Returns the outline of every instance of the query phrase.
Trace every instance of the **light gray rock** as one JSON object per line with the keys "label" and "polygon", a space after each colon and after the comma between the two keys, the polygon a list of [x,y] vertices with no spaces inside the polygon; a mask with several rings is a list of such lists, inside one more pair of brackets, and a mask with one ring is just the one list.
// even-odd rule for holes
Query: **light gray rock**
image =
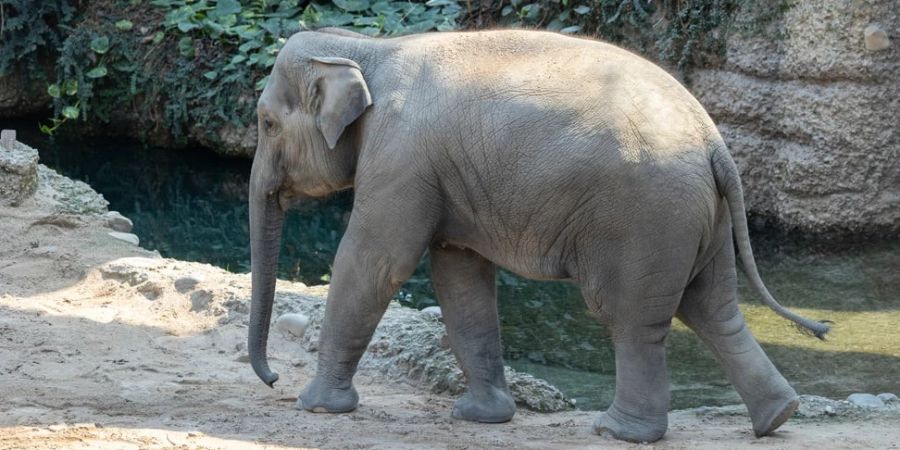
{"label": "light gray rock", "polygon": [[0,204],[7,206],[16,206],[26,199],[31,197],[36,191],[38,183],[38,152],[34,149],[16,141],[16,134],[14,130],[1,130],[0,135]]}
{"label": "light gray rock", "polygon": [[130,233],[133,228],[133,222],[129,219],[117,211],[110,211],[103,215],[106,220],[106,225],[110,228],[116,231],[126,233]]}
{"label": "light gray rock", "polygon": [[37,200],[43,202],[54,205],[53,208],[56,212],[70,214],[84,215],[103,214],[107,212],[108,201],[84,182],[68,178],[42,164],[38,164],[38,190],[35,195]]}
{"label": "light gray rock", "polygon": [[423,314],[429,315],[438,319],[442,319],[442,311],[440,307],[438,306],[429,306],[431,307],[422,308],[424,309],[420,310]]}
{"label": "light gray rock", "polygon": [[884,401],[876,396],[871,394],[865,393],[855,393],[848,396],[847,401],[857,406],[868,408],[880,408],[885,406]]}
{"label": "light gray rock", "polygon": [[[443,325],[429,316],[411,308],[406,308],[393,301],[387,309],[359,365],[361,371],[381,375],[390,380],[405,380],[411,384],[434,392],[458,395],[464,392],[465,385],[464,377],[456,359],[450,350],[440,342],[445,335]],[[545,381],[506,367],[506,377],[511,393],[518,404],[530,409],[545,412],[567,410],[572,408],[572,404],[560,390]],[[300,313],[310,318],[302,343],[307,351],[313,352],[318,350],[318,338],[324,316],[325,302],[322,298],[285,292],[276,293],[275,314]]]}
{"label": "light gray rock", "polygon": [[182,293],[189,291],[193,289],[200,283],[204,280],[203,276],[199,274],[191,274],[184,276],[177,279],[173,283],[176,290]]}
{"label": "light gray rock", "polygon": [[881,400],[886,404],[900,401],[900,398],[896,395],[892,393],[881,393],[876,396],[876,397]]}
{"label": "light gray rock", "polygon": [[108,233],[108,235],[114,238],[131,244],[139,247],[139,237],[133,234],[114,231]]}
{"label": "light gray rock", "polygon": [[295,313],[289,313],[279,316],[275,323],[275,328],[280,331],[284,332],[299,338],[303,337],[309,324],[309,317],[303,314]]}
{"label": "light gray rock", "polygon": [[891,43],[887,34],[878,24],[869,24],[864,31],[865,46],[868,51],[879,51],[888,49]]}

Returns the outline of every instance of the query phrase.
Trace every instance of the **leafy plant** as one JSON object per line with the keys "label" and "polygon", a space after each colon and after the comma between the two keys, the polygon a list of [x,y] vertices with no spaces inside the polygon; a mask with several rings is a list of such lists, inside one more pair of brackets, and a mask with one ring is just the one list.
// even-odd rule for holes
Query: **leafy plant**
{"label": "leafy plant", "polygon": [[40,74],[44,73],[39,68],[39,56],[52,56],[55,49],[63,41],[65,29],[58,25],[71,22],[76,15],[75,1],[63,0],[47,0],[43,1],[25,0],[0,0],[0,77],[8,75],[17,64],[24,64],[31,73]]}

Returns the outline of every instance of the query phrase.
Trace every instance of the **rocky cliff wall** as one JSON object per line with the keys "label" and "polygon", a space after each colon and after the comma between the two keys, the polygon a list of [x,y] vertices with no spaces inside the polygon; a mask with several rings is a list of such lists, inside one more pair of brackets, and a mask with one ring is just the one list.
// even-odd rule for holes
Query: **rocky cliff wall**
{"label": "rocky cliff wall", "polygon": [[[741,171],[748,209],[757,215],[772,219],[787,227],[813,231],[894,231],[900,228],[900,139],[896,130],[900,122],[900,5],[894,0],[813,0],[794,3],[764,29],[742,34],[735,26],[727,39],[727,53],[722,65],[694,72],[690,88],[714,118]],[[753,17],[768,12],[761,3],[754,8],[743,8],[736,19],[736,24],[753,22]]]}

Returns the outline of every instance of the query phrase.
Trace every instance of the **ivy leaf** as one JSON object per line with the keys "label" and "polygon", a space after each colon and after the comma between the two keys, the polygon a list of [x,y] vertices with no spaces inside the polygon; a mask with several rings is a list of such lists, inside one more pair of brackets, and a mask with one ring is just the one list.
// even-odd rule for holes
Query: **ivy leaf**
{"label": "ivy leaf", "polygon": [[208,71],[203,74],[204,77],[210,80],[214,80],[218,75],[218,72],[214,71]]}
{"label": "ivy leaf", "polygon": [[63,108],[62,113],[63,117],[70,119],[77,119],[79,116],[79,108],[74,106],[67,106]]}
{"label": "ivy leaf", "polygon": [[192,58],[195,54],[193,38],[186,36],[180,39],[178,43],[178,48],[181,55],[188,58]]}
{"label": "ivy leaf", "polygon": [[78,90],[78,81],[71,79],[65,81],[63,85],[63,90],[67,96],[71,96],[76,94]]}
{"label": "ivy leaf", "polygon": [[154,35],[152,42],[154,44],[158,44],[162,41],[164,37],[164,33],[161,31],[157,31]]}
{"label": "ivy leaf", "polygon": [[110,46],[108,37],[103,36],[95,38],[91,41],[90,46],[91,50],[98,54],[104,54],[108,51]]}
{"label": "ivy leaf", "polygon": [[588,13],[592,10],[589,6],[583,5],[577,6],[579,7],[574,8],[574,12],[575,12],[580,15],[583,15]]}
{"label": "ivy leaf", "polygon": [[115,27],[120,30],[125,31],[129,31],[133,29],[133,24],[134,23],[129,20],[124,19],[116,22],[115,23]]}
{"label": "ivy leaf", "polygon": [[50,84],[47,89],[47,93],[53,98],[59,98],[61,94],[61,90],[59,85],[57,84]]}
{"label": "ivy leaf", "polygon": [[237,0],[218,0],[215,7],[214,11],[214,15],[218,17],[222,17],[233,14],[237,14],[241,12],[241,3]]}
{"label": "ivy leaf", "polygon": [[263,90],[267,84],[270,75],[266,75],[266,76],[255,83],[255,89],[258,91]]}
{"label": "ivy leaf", "polygon": [[365,10],[369,8],[370,4],[368,0],[332,0],[333,3],[339,8],[345,11],[352,12],[361,11]]}
{"label": "ivy leaf", "polygon": [[559,30],[560,33],[569,34],[578,33],[583,28],[579,25],[573,25],[575,26],[570,26]]}
{"label": "ivy leaf", "polygon": [[104,66],[97,66],[91,70],[86,73],[86,76],[93,79],[101,78],[107,75],[109,70]]}

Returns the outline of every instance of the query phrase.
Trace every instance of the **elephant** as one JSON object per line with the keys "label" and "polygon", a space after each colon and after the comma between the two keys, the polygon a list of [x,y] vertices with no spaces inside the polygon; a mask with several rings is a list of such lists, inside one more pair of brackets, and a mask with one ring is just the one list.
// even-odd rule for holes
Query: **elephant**
{"label": "elephant", "polygon": [[804,318],[780,306],[761,281],[752,254],[739,172],[715,124],[697,100],[672,75],[645,59],[607,43],[550,32],[523,30],[431,33],[376,39],[336,28],[294,33],[280,51],[257,104],[258,140],[249,183],[249,201],[252,286],[248,349],[253,371],[270,387],[279,377],[268,368],[266,349],[275,291],[276,270],[284,213],[296,202],[353,188],[352,211],[336,254],[319,339],[317,372],[298,396],[297,409],[338,414],[356,409],[359,399],[351,379],[390,300],[427,251],[431,259],[432,279],[451,348],[463,371],[467,387],[452,407],[452,418],[487,423],[511,421],[516,407],[505,380],[498,322],[495,271],[498,266],[531,279],[568,281],[578,286],[590,313],[608,327],[614,345],[616,370],[614,403],[594,421],[593,431],[626,441],[653,442],[663,437],[668,425],[669,391],[664,341],[676,316],[710,347],[747,407],[755,434],[764,437],[782,425],[799,405],[798,396],[751,335],[736,301],[736,254],[753,288],[774,311],[821,338],[830,330],[825,323]]}

